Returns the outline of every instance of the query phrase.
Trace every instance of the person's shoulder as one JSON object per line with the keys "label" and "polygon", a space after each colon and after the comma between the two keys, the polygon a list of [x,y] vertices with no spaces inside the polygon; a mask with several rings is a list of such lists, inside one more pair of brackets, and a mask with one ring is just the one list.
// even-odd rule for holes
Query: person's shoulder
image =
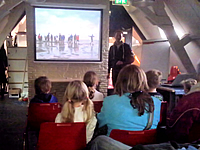
{"label": "person's shoulder", "polygon": [[40,99],[36,97],[36,94],[30,101],[30,103],[43,103],[43,100]]}
{"label": "person's shoulder", "polygon": [[163,97],[160,93],[156,92],[149,92],[150,95],[157,98],[161,101],[163,101]]}
{"label": "person's shoulder", "polygon": [[55,96],[51,94],[51,98],[49,102],[51,103],[55,103],[59,101],[58,100]]}
{"label": "person's shoulder", "polygon": [[119,96],[115,94],[116,95],[110,95],[105,97],[104,100],[104,101],[108,102],[112,101],[116,99],[118,99]]}
{"label": "person's shoulder", "polygon": [[110,50],[112,50],[115,45],[114,44],[110,46]]}
{"label": "person's shoulder", "polygon": [[156,98],[158,97],[152,96],[151,96],[153,100],[155,105],[157,105],[155,104],[161,105],[161,103],[160,99]]}
{"label": "person's shoulder", "polygon": [[130,48],[130,45],[126,43],[123,43],[124,47],[129,48]]}

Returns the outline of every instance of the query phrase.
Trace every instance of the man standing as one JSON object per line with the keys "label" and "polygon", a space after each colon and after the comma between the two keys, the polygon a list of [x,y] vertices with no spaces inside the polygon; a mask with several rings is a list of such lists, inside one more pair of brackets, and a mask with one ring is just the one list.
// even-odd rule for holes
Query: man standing
{"label": "man standing", "polygon": [[110,70],[112,67],[112,77],[113,85],[114,87],[117,79],[117,77],[121,69],[128,64],[132,64],[130,63],[134,62],[134,55],[129,45],[125,43],[124,44],[121,40],[123,36],[123,32],[119,30],[118,29],[115,33],[115,40],[116,40],[112,46],[110,48],[109,52],[108,69],[108,79],[110,76]]}
{"label": "man standing", "polygon": [[4,45],[2,45],[0,51],[0,86],[1,92],[0,90],[2,100],[4,98],[4,94],[7,81],[5,73],[5,69],[6,71],[8,66],[7,60],[6,51],[5,53]]}

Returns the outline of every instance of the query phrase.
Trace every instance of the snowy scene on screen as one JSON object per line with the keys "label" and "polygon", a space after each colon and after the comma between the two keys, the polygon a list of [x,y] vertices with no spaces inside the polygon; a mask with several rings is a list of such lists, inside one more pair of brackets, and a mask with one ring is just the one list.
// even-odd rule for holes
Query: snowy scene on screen
{"label": "snowy scene on screen", "polygon": [[35,7],[35,42],[36,46],[35,55],[35,60],[61,60],[71,61],[69,60],[76,61],[100,61],[101,37],[101,10],[77,9],[48,8],[43,8]]}

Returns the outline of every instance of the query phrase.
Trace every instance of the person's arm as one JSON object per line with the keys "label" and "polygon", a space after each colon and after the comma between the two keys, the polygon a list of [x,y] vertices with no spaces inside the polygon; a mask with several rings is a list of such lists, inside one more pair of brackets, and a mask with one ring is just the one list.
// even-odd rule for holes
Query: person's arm
{"label": "person's arm", "polygon": [[106,100],[105,99],[107,98],[105,98],[103,104],[102,109],[101,107],[101,112],[97,114],[98,124],[99,122],[99,127],[101,127],[107,124],[106,114],[107,116],[106,111]]}
{"label": "person's arm", "polygon": [[111,78],[110,77],[110,71],[112,67],[112,63],[113,51],[113,46],[111,46],[109,51],[108,60],[108,72],[107,79]]}
{"label": "person's arm", "polygon": [[110,70],[112,66],[112,62],[113,52],[112,53],[113,49],[112,47],[114,46],[111,46],[109,51],[108,60],[108,74],[110,74]]}
{"label": "person's arm", "polygon": [[94,133],[95,128],[96,126],[97,120],[95,116],[94,115],[92,119],[91,117],[91,119],[88,123],[86,127],[86,131],[87,143],[91,140]]}
{"label": "person's arm", "polygon": [[53,95],[51,95],[51,98],[50,103],[57,103],[58,101],[58,99]]}
{"label": "person's arm", "polygon": [[61,123],[61,113],[58,113],[55,119],[55,123]]}
{"label": "person's arm", "polygon": [[124,57],[123,64],[125,65],[133,63],[135,59],[134,58],[134,54],[129,45],[125,43],[124,43],[123,47],[124,45]]}

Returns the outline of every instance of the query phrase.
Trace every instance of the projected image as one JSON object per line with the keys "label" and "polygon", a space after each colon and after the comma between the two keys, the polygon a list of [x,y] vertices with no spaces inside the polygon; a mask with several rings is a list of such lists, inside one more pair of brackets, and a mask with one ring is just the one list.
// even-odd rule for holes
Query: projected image
{"label": "projected image", "polygon": [[77,61],[101,61],[101,10],[79,9],[47,8],[35,7],[35,45],[36,48],[35,53],[35,61],[40,60]]}

